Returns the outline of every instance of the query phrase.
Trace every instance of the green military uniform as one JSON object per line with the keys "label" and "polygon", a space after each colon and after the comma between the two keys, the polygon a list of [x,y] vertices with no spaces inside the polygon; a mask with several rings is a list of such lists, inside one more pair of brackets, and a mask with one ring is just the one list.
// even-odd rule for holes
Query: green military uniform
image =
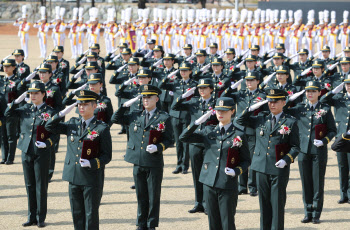
{"label": "green military uniform", "polygon": [[[3,121],[1,128],[2,128],[2,161],[8,164],[12,164],[14,160],[15,156],[16,149],[17,143],[17,137],[18,117],[6,117]],[[6,103],[10,103],[14,100],[24,92],[17,89],[19,84],[20,84],[21,80],[16,74],[15,70],[12,76],[8,77],[4,76],[0,78],[0,92],[4,95]],[[3,66],[16,66],[15,59],[7,59],[3,62]]]}
{"label": "green military uniform", "polygon": [[[260,229],[284,229],[284,211],[286,200],[286,188],[288,183],[290,170],[290,165],[299,153],[299,132],[296,120],[291,116],[281,112],[278,119],[273,113],[261,112],[257,117],[251,116],[254,112],[246,110],[239,116],[238,115],[236,122],[241,125],[250,127],[255,129],[256,143],[251,168],[257,172],[257,188],[259,192],[260,214]],[[281,100],[285,100],[288,92],[278,89],[270,89],[267,96],[268,100],[272,101]],[[282,135],[280,131],[283,125],[289,128],[290,133]],[[279,168],[282,162],[285,167]],[[276,152],[276,147],[281,150]]]}
{"label": "green military uniform", "polygon": [[[308,58],[303,64],[301,61],[297,62],[292,63],[294,64],[289,64],[289,68],[294,71],[294,76],[298,76],[299,75],[306,69],[312,66],[313,61],[314,57],[310,57],[312,58]],[[298,52],[298,54],[304,54],[308,55],[309,53],[310,52],[306,49],[300,49]]]}
{"label": "green military uniform", "polygon": [[[150,68],[150,70],[153,70],[157,68],[153,66],[154,63],[160,60],[160,59],[152,57],[150,58],[143,58],[142,63],[141,61],[141,66]],[[164,55],[164,53],[163,46],[159,45],[157,45],[153,48],[153,52],[156,51],[161,51],[162,54],[161,59]],[[162,64],[160,64],[159,67],[162,68],[165,66]]]}
{"label": "green military uniform", "polygon": [[[219,56],[219,54],[215,53],[216,54],[211,54],[207,55],[206,60],[206,62],[210,63],[211,62],[215,59],[213,58],[218,58]],[[215,48],[218,49],[218,44],[216,43],[212,43],[207,47],[211,48]]]}
{"label": "green military uniform", "polygon": [[[86,121],[85,120],[73,117],[69,121],[61,122],[62,118],[57,114],[44,125],[47,130],[53,133],[67,135],[67,152],[65,160],[62,179],[69,182],[69,195],[74,227],[76,229],[89,229],[94,230],[99,229],[99,216],[98,211],[102,194],[105,165],[109,163],[112,157],[112,143],[109,126],[105,123],[93,117]],[[97,100],[99,96],[94,92],[86,90],[77,91],[78,103],[86,103]],[[88,160],[90,167],[82,167],[81,157],[83,149],[87,148],[95,146],[98,153],[95,153],[95,157]],[[89,155],[89,148],[85,154]],[[95,131],[97,134],[92,136]],[[92,141],[91,145],[88,141]]]}
{"label": "green military uniform", "polygon": [[[16,70],[17,68],[16,74],[18,78],[23,79],[27,77],[30,73],[30,67],[26,64],[24,62],[20,62],[22,63],[16,64]],[[21,49],[17,49],[11,54],[14,55],[20,55],[24,57],[24,51]]]}
{"label": "green military uniform", "polygon": [[[59,64],[59,61],[56,55],[51,55],[42,63],[44,64],[48,63],[49,64],[53,62],[58,62],[57,67],[56,69],[51,71],[52,73],[51,79],[52,83],[56,84],[59,88],[62,96],[66,94],[67,90],[66,85],[67,87],[67,82],[69,78],[69,74],[65,73],[68,71],[66,69],[62,69]],[[39,79],[40,81],[39,77],[38,72],[34,79]]]}
{"label": "green military uniform", "polygon": [[[5,113],[6,117],[16,117],[20,119],[20,135],[18,144],[18,148],[22,151],[22,162],[28,202],[28,222],[23,225],[28,225],[37,224],[42,226],[46,218],[47,210],[47,200],[50,154],[54,147],[54,143],[58,141],[58,135],[49,133],[47,134],[39,129],[39,125],[43,128],[48,119],[55,114],[55,110],[48,106],[43,102],[41,105],[27,104],[21,107],[13,101],[7,109]],[[46,93],[44,84],[36,81],[30,85],[28,92],[39,92]],[[39,139],[46,147],[41,148],[37,145]],[[39,131],[40,136],[37,135]]]}
{"label": "green military uniform", "polygon": [[[334,94],[331,92],[329,92],[320,99],[320,103],[325,103],[329,105],[334,107],[335,120],[337,129],[337,133],[336,137],[341,140],[343,134],[347,132],[350,128],[349,114],[350,100],[348,93],[342,93]],[[337,156],[339,172],[340,192],[340,199],[337,203],[345,203],[349,201],[350,195],[350,179],[349,175],[350,169],[350,151],[348,152],[337,151]],[[346,84],[350,84],[350,75],[347,75],[344,81]],[[347,139],[345,136],[345,140]]]}
{"label": "green military uniform", "polygon": [[[333,57],[335,58],[327,58],[327,59],[325,58],[321,59],[325,62],[325,66],[328,68],[332,65],[336,63],[337,57]],[[322,53],[325,52],[330,52],[330,47],[326,45],[321,48]],[[337,68],[335,68],[329,72],[329,75],[333,75],[337,72]]]}
{"label": "green military uniform", "polygon": [[[241,79],[244,79],[242,82],[241,85],[241,89],[246,89],[246,83],[244,78],[245,78],[248,72],[252,72],[254,71],[259,73],[259,78],[257,78],[261,81],[263,77],[261,72],[262,68],[261,64],[259,67],[255,66],[254,69],[249,70],[246,66],[246,70],[236,71],[235,71],[231,77],[234,81],[237,81]],[[256,62],[258,58],[257,56],[253,55],[249,55],[244,59],[246,64],[247,61],[251,61]]]}
{"label": "green military uniform", "polygon": [[[248,143],[244,132],[237,128],[231,123],[225,127],[220,124],[215,127],[207,126],[199,131],[199,125],[193,123],[180,135],[180,140],[189,143],[200,143],[204,145],[204,150],[205,154],[199,181],[204,184],[204,195],[208,216],[210,230],[226,230],[235,229],[235,222],[234,218],[236,210],[238,195],[238,183],[237,176],[241,174],[248,169],[250,161],[248,147]],[[223,97],[217,100],[214,110],[230,110],[234,109],[234,103],[232,99]],[[236,176],[232,177],[231,175],[226,174],[228,154],[229,150],[237,152],[237,155],[228,162],[234,166],[231,170],[233,170]],[[234,146],[236,137],[241,139],[240,145]]]}
{"label": "green military uniform", "polygon": [[[236,65],[242,61],[242,56],[237,57],[237,59],[233,59],[232,61],[225,61],[224,65],[223,74],[231,78],[231,81],[235,82],[241,79],[235,79],[236,77],[237,76],[233,74],[239,72],[239,68],[236,68]],[[233,48],[229,48],[224,52],[227,54],[234,54],[235,56],[235,49]]]}
{"label": "green military uniform", "polygon": [[[210,63],[210,61],[206,59],[205,59],[204,63],[201,64],[197,62],[198,63],[193,63],[191,69],[192,67],[192,79],[193,79],[197,81],[200,79],[205,78],[211,77],[210,76],[212,72],[212,69],[210,68],[209,67],[208,71],[203,73],[204,72],[200,70],[205,66]],[[201,56],[207,56],[206,50],[199,49],[199,50],[195,53],[196,57]]]}
{"label": "green military uniform", "polygon": [[[138,204],[137,221],[136,225],[141,229],[153,228],[158,227],[159,219],[161,185],[163,177],[163,169],[164,165],[163,156],[164,151],[171,145],[171,141],[172,129],[170,120],[170,116],[166,113],[155,108],[153,111],[134,111],[128,114],[126,107],[121,106],[111,119],[113,123],[129,125],[129,129],[130,137],[128,141],[125,157],[125,161],[134,164],[133,174],[135,183]],[[159,95],[161,92],[157,87],[150,85],[142,85],[141,87],[143,96]],[[151,153],[146,150],[149,145],[156,145],[156,152]],[[160,133],[154,136],[155,140],[150,141],[151,132],[156,132],[157,128]]]}
{"label": "green military uniform", "polygon": [[[242,114],[243,111],[250,106],[265,99],[267,94],[263,91],[258,88],[252,92],[247,89],[236,92],[230,87],[224,91],[221,97],[229,97],[235,100],[237,106],[236,110],[236,114]],[[256,173],[250,167],[249,171],[244,172],[239,178],[239,194],[247,194],[248,192],[247,187],[248,185],[250,193],[253,197],[257,195],[256,177]],[[253,157],[256,140],[255,134],[255,130],[250,127],[241,127],[241,129],[245,131],[247,138],[251,160]],[[245,78],[245,80],[250,79],[257,79],[260,73],[257,72],[249,72]],[[254,112],[254,116],[258,115],[262,111],[268,110],[267,106],[263,106],[255,111]]]}
{"label": "green military uniform", "polygon": [[[264,75],[268,75],[272,74],[278,70],[279,68],[279,66],[274,66],[276,65],[270,66],[267,69],[265,65],[263,65],[261,69],[261,73]],[[278,59],[279,58],[283,59],[283,54],[281,53],[275,53],[272,58],[274,59]],[[276,76],[273,76],[270,82],[274,84],[278,84],[278,82]],[[288,65],[289,60],[290,59],[283,61],[282,65],[289,67],[289,63]],[[290,76],[287,80],[287,81],[290,85],[292,82],[292,80]]]}
{"label": "green military uniform", "polygon": [[[169,114],[172,118],[171,123],[173,127],[175,142],[176,142],[177,162],[176,170],[172,173],[177,173],[181,172],[186,173],[189,167],[189,145],[179,140],[179,137],[183,130],[190,124],[190,120],[188,119],[189,113],[186,111],[176,111],[171,109]],[[165,78],[160,84],[160,89],[171,90],[174,94],[174,98],[177,98],[187,91],[189,89],[196,86],[198,83],[190,78],[187,81],[175,79],[172,83],[169,78]],[[179,69],[182,70],[190,70],[192,64],[184,62],[181,65]]]}
{"label": "green military uniform", "polygon": [[[201,169],[203,164],[204,156],[204,144],[200,143],[190,143],[189,148],[189,155],[191,163],[191,168],[193,180],[195,191],[195,205],[193,209],[188,211],[191,213],[202,211],[204,211],[205,206],[203,198],[203,184],[199,180]],[[178,111],[188,111],[191,116],[191,123],[200,117],[208,111],[214,108],[215,103],[216,99],[214,95],[206,100],[203,98],[193,97],[191,100],[187,101],[187,98],[182,98],[181,96],[177,99],[176,103],[173,104],[172,109]],[[214,126],[218,124],[217,117],[213,115],[203,124],[199,125],[198,131],[203,130],[207,125]],[[213,88],[213,83],[211,79],[201,79],[196,88],[207,87]]]}
{"label": "green military uniform", "polygon": [[[69,81],[69,73],[70,65],[69,61],[68,61],[63,58],[62,58],[58,60],[59,63],[57,68],[61,70],[64,74],[64,76],[62,80],[66,82],[64,83],[66,84],[62,85],[61,89],[62,91],[63,86],[67,85]],[[60,53],[60,52],[64,53],[64,47],[62,46],[55,46],[53,50],[54,53]],[[65,95],[66,91],[63,91],[64,94],[62,95]]]}
{"label": "green military uniform", "polygon": [[[311,220],[315,223],[319,223],[319,219],[323,208],[325,172],[326,172],[327,158],[327,145],[336,133],[336,128],[331,109],[328,105],[318,102],[313,105],[310,102],[305,104],[301,103],[293,108],[285,109],[286,112],[294,116],[298,122],[300,141],[300,148],[301,152],[298,158],[299,170],[303,188],[303,196],[305,216],[304,222],[310,222]],[[305,90],[315,90],[320,91],[321,89],[320,83],[311,81],[306,84]],[[316,146],[314,142],[315,139],[322,141],[322,146]],[[326,130],[315,129],[321,125],[326,125]]]}
{"label": "green military uniform", "polygon": [[[108,53],[108,54],[104,59],[107,64],[106,67],[107,70],[114,70],[118,69],[118,67],[124,60],[122,56],[121,55],[121,51],[120,54],[116,56],[115,57],[113,53]],[[128,48],[128,44],[126,43],[120,43],[118,46],[119,50],[120,49]]]}
{"label": "green military uniform", "polygon": [[[187,56],[186,56],[182,55],[184,56],[180,56],[176,58],[175,57],[175,62],[179,64],[179,65],[183,62],[184,62],[189,58],[193,56],[191,55]],[[181,49],[186,50],[190,50],[192,55],[192,50],[193,50],[192,44],[185,44],[183,48]],[[192,58],[192,59],[187,62],[189,62],[193,65],[195,65],[197,62],[198,61],[194,58]]]}

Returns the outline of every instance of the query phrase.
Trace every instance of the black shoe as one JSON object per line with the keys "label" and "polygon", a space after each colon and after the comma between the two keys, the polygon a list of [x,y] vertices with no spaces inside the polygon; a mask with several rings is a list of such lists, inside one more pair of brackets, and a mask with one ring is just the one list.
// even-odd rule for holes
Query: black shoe
{"label": "black shoe", "polygon": [[320,224],[320,219],[318,218],[313,218],[312,220],[313,224]]}
{"label": "black shoe", "polygon": [[204,209],[204,214],[207,215],[208,215],[207,209]]}
{"label": "black shoe", "polygon": [[148,230],[148,228],[146,227],[137,227],[137,229],[135,230]]}
{"label": "black shoe", "polygon": [[247,194],[249,193],[245,190],[246,191],[241,191],[237,194],[240,195]]}
{"label": "black shoe", "polygon": [[133,185],[129,187],[132,189],[135,189],[135,185]]}
{"label": "black shoe", "polygon": [[177,174],[183,171],[182,170],[181,168],[178,168],[171,173],[176,174]]}
{"label": "black shoe", "polygon": [[22,226],[25,227],[36,225],[37,225],[37,221],[28,221],[24,223],[23,222]]}
{"label": "black shoe", "polygon": [[182,174],[187,174],[188,172],[188,170],[186,169],[182,171]]}
{"label": "black shoe", "polygon": [[258,193],[256,192],[250,192],[250,196],[254,197],[258,196]]}
{"label": "black shoe", "polygon": [[155,230],[155,228],[148,228],[148,230]]}
{"label": "black shoe", "polygon": [[46,226],[45,222],[40,222],[37,224],[38,228],[42,228]]}
{"label": "black shoe", "polygon": [[350,202],[349,201],[349,199],[347,198],[343,198],[339,200],[338,199],[338,204],[342,204]]}
{"label": "black shoe", "polygon": [[0,163],[1,164],[5,164],[5,160],[2,160]]}
{"label": "black shoe", "polygon": [[126,134],[126,130],[120,130],[122,131],[118,132],[118,134]]}
{"label": "black shoe", "polygon": [[312,221],[312,218],[307,216],[305,216],[304,219],[301,220],[301,223],[308,223]]}
{"label": "black shoe", "polygon": [[191,213],[204,212],[204,209],[202,205],[198,205],[196,206],[192,209],[187,212]]}
{"label": "black shoe", "polygon": [[8,165],[12,165],[13,163],[13,161],[6,161],[5,164]]}

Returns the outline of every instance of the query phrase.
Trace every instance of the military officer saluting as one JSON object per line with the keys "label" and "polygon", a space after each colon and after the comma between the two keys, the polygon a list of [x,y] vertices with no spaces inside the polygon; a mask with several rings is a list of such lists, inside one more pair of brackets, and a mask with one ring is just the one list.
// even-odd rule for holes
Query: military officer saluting
{"label": "military officer saluting", "polygon": [[63,58],[64,52],[64,47],[62,46],[57,46],[52,50],[53,54],[57,56],[59,64],[59,66],[58,66],[65,75],[66,83],[67,84],[69,80],[69,74],[70,64],[67,60]]}
{"label": "military officer saluting", "polygon": [[[210,110],[213,110],[216,100],[215,95],[213,95],[214,86],[212,81],[209,77],[204,79],[201,79],[197,87],[200,97],[194,97],[187,101],[193,95],[196,88],[194,87],[180,96],[173,105],[171,109],[178,111],[184,110],[189,112],[191,116],[191,122],[193,122],[199,118],[205,113]],[[203,212],[205,207],[203,196],[203,184],[199,180],[201,169],[203,164],[204,154],[204,145],[201,143],[191,143],[189,146],[189,155],[191,162],[191,168],[193,179],[194,186],[195,190],[195,205],[193,209],[189,210],[190,213]],[[218,124],[216,116],[212,115],[206,122],[199,125],[198,130],[203,130],[207,124],[213,126]]]}
{"label": "military officer saluting", "polygon": [[[224,65],[223,73],[227,76],[231,78],[234,78],[233,73],[239,71],[239,68],[236,68],[236,65],[241,62],[242,57],[241,56],[236,59],[238,60],[235,60],[235,49],[233,48],[228,48],[225,52],[227,60]],[[234,80],[234,81],[236,80],[232,79],[230,80]]]}
{"label": "military officer saluting", "polygon": [[[28,201],[28,221],[22,224],[24,228],[32,225],[36,225],[40,228],[45,226],[45,222],[47,211],[47,197],[49,170],[50,153],[54,147],[54,143],[58,141],[58,135],[47,132],[44,127],[48,120],[55,114],[55,110],[48,106],[45,102],[46,91],[44,84],[37,81],[34,81],[30,86],[27,92],[24,93],[10,104],[5,113],[6,117],[18,117],[20,120],[20,131],[21,135],[19,139],[18,147],[22,152],[22,163]],[[28,91],[32,104],[26,104],[20,108],[19,106],[20,102],[23,101]]]}
{"label": "military officer saluting", "polygon": [[[290,114],[296,118],[299,129],[300,143],[300,153],[298,159],[299,170],[303,189],[303,197],[305,216],[301,221],[303,223],[313,222],[315,224],[319,224],[323,206],[324,194],[324,185],[327,160],[327,145],[336,134],[336,128],[334,119],[330,107],[327,105],[319,102],[318,99],[321,94],[321,86],[319,82],[311,81],[306,84],[305,90],[306,92],[307,103],[299,103],[296,107],[285,109],[285,112]],[[291,102],[304,91],[302,91],[289,98]]]}
{"label": "military officer saluting", "polygon": [[62,118],[76,107],[76,102],[63,110],[50,119],[45,125],[45,129],[52,133],[59,134],[63,134],[67,135],[67,150],[62,179],[69,182],[69,195],[74,227],[76,229],[99,229],[99,216],[98,212],[102,193],[103,184],[103,180],[105,165],[110,162],[112,155],[112,143],[109,126],[105,123],[96,119],[94,112],[97,107],[96,101],[99,99],[99,95],[89,90],[81,90],[76,92],[79,112],[82,118],[78,118],[74,117],[65,122],[61,122]]}
{"label": "military officer saluting", "polygon": [[203,144],[205,153],[199,181],[203,183],[204,187],[204,197],[208,214],[209,226],[209,230],[231,230],[235,229],[235,217],[238,195],[238,181],[237,177],[248,169],[250,161],[248,146],[248,142],[243,131],[239,129],[232,124],[232,116],[235,112],[235,105],[233,99],[225,97],[217,99],[215,106],[216,116],[219,122],[217,126],[207,126],[198,131],[199,126],[207,121],[208,118],[212,116],[212,111],[210,110],[192,123],[180,136],[180,140],[189,143],[198,143]]}
{"label": "military officer saluting", "polygon": [[[185,54],[177,58],[177,63],[181,64],[182,62],[187,61],[191,63],[193,65],[195,65],[197,61],[195,58],[195,55],[192,55],[193,49],[192,44],[185,44],[182,49],[183,49],[183,53]],[[186,60],[189,59],[191,60]]]}
{"label": "military officer saluting", "polygon": [[47,59],[45,60],[46,64],[50,64],[51,66],[51,70],[52,74],[50,78],[50,79],[53,83],[58,85],[60,89],[61,93],[61,95],[65,95],[67,91],[66,85],[67,87],[67,81],[69,81],[69,74],[66,74],[67,71],[63,69],[59,66],[59,63],[58,56],[53,55],[49,55]]}
{"label": "military officer saluting", "polygon": [[[340,142],[343,138],[343,134],[349,130],[350,98],[350,74],[347,74],[344,80],[344,82],[322,97],[320,100],[321,103],[325,103],[329,105],[334,107],[334,112],[337,129],[336,140],[333,145],[338,146],[335,142]],[[338,200],[338,204],[348,203],[350,196],[350,183],[349,185],[350,177],[350,152],[336,151],[337,156],[339,172],[340,192],[340,200]],[[342,92],[345,84],[345,93]],[[344,137],[345,143],[348,137]]]}
{"label": "military officer saluting", "polygon": [[138,204],[137,221],[138,230],[156,229],[159,223],[160,198],[161,192],[161,185],[163,177],[163,169],[164,165],[163,156],[164,152],[172,143],[171,139],[172,133],[171,119],[169,115],[156,107],[157,101],[159,100],[158,96],[162,90],[152,85],[141,85],[141,91],[142,99],[145,110],[143,111],[136,110],[131,113],[127,113],[127,108],[136,101],[135,98],[124,103],[112,117],[112,123],[128,125],[129,129],[130,137],[127,144],[127,148],[125,158],[126,161],[134,165],[133,173],[135,184]]}
{"label": "military officer saluting", "polygon": [[210,70],[210,61],[206,59],[207,55],[207,54],[206,50],[199,49],[195,54],[196,55],[197,63],[194,63],[192,67],[192,77],[194,80],[198,80],[201,78],[206,78],[210,77],[211,72],[209,72]]}
{"label": "military officer saluting", "polygon": [[[259,192],[260,216],[260,229],[284,229],[284,211],[286,200],[286,188],[289,180],[290,164],[293,163],[299,152],[299,132],[296,119],[289,115],[283,112],[283,108],[286,103],[287,92],[280,89],[272,88],[267,90],[267,100],[252,105],[239,116],[236,118],[236,122],[241,125],[250,127],[255,129],[256,142],[253,159],[252,158],[251,168],[256,171],[257,189]],[[257,116],[251,116],[254,111],[268,102],[270,112],[262,112]]]}
{"label": "military officer saluting", "polygon": [[30,67],[26,64],[23,62],[25,57],[24,51],[21,49],[17,49],[11,54],[15,57],[17,73],[17,77],[21,78],[19,79],[24,79],[26,77],[30,74]]}
{"label": "military officer saluting", "polygon": [[214,58],[220,57],[219,56],[218,52],[217,54],[218,48],[218,44],[216,43],[211,43],[209,46],[210,54],[206,57],[207,61],[208,62],[212,62]]}

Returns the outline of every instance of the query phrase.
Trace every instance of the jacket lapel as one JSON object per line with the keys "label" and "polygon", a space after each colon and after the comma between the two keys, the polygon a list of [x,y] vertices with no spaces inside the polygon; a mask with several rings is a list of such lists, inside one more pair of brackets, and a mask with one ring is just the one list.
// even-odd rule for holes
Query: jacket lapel
{"label": "jacket lapel", "polygon": [[232,136],[234,129],[234,127],[232,123],[231,125],[225,133],[222,138],[222,140],[225,140],[231,136]]}
{"label": "jacket lapel", "polygon": [[151,116],[149,121],[147,125],[144,127],[146,128],[150,126],[159,116],[159,112],[158,109],[156,109],[152,116]]}
{"label": "jacket lapel", "polygon": [[271,131],[270,133],[272,133],[278,129],[283,125],[286,120],[285,114],[283,112],[280,117],[278,122],[276,123],[274,127]]}
{"label": "jacket lapel", "polygon": [[[97,121],[95,117],[94,117],[89,124],[85,129],[83,133],[80,135],[80,139],[83,139],[86,134],[87,136],[88,132],[89,129],[92,131],[97,125],[96,121],[97,123]],[[80,120],[80,124],[81,126],[81,122]],[[80,131],[80,128],[79,129]]]}

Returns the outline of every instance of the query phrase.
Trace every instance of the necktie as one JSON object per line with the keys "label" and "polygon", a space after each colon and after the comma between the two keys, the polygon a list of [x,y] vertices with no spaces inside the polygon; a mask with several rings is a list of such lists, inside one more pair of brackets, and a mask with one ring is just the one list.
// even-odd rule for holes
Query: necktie
{"label": "necktie", "polygon": [[221,129],[221,135],[222,137],[225,133],[225,128],[223,126]]}
{"label": "necktie", "polygon": [[276,123],[276,118],[274,115],[271,122],[271,129],[273,129]]}
{"label": "necktie", "polygon": [[204,101],[202,101],[202,110],[205,110],[205,106],[206,102]]}
{"label": "necktie", "polygon": [[35,105],[34,109],[34,113],[36,113],[38,109]]}
{"label": "necktie", "polygon": [[145,125],[147,125],[149,121],[150,114],[147,112],[145,118]]}
{"label": "necktie", "polygon": [[86,123],[87,122],[83,121],[82,126],[82,132],[84,132],[86,127]]}
{"label": "necktie", "polygon": [[310,110],[313,111],[314,111],[314,106],[311,106]]}

